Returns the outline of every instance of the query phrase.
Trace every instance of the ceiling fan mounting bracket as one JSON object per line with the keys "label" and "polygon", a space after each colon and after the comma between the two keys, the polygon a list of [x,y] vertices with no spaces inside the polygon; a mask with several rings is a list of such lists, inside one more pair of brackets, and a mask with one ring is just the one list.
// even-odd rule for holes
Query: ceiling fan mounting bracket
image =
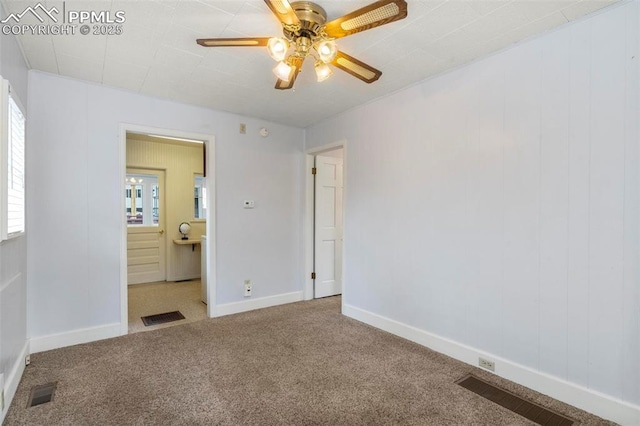
{"label": "ceiling fan mounting bracket", "polygon": [[286,38],[291,41],[296,42],[299,37],[304,37],[309,39],[313,42],[319,39],[324,39],[326,35],[324,29],[327,17],[325,10],[320,6],[315,3],[308,1],[291,2],[291,6],[299,20],[300,24],[293,25],[283,24],[283,33]]}
{"label": "ceiling fan mounting bracket", "polygon": [[296,2],[292,2],[291,6],[295,13],[301,21],[304,21],[323,26],[326,22],[327,16],[326,12],[322,7],[317,4],[310,1],[298,1]]}

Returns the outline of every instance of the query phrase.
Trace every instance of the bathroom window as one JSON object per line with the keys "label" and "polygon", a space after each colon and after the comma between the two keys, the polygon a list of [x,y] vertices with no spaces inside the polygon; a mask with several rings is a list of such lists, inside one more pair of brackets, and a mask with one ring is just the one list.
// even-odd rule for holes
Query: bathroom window
{"label": "bathroom window", "polygon": [[206,213],[207,197],[206,184],[205,177],[201,175],[195,175],[194,180],[194,219],[206,219]]}

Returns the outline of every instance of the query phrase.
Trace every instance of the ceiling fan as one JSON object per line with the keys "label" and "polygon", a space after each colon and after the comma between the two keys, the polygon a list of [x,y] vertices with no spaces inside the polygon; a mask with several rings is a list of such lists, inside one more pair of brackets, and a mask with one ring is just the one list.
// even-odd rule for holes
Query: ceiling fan
{"label": "ceiling fan", "polygon": [[284,37],[220,38],[197,39],[197,43],[206,47],[249,47],[266,46],[271,57],[279,62],[273,70],[277,78],[275,88],[283,90],[292,88],[306,58],[312,57],[318,81],[325,81],[332,73],[330,64],[367,83],[371,83],[379,79],[382,72],[339,50],[334,40],[405,18],[407,14],[407,4],[405,0],[380,0],[329,22],[325,10],[320,6],[310,1],[299,1],[291,3],[287,0],[264,0],[282,24]]}

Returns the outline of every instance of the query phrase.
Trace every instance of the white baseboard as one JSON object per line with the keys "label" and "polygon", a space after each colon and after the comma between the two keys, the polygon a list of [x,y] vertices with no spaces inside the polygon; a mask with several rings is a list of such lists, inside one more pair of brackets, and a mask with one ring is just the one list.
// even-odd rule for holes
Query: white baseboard
{"label": "white baseboard", "polygon": [[189,281],[199,279],[201,279],[201,275],[199,271],[197,272],[199,273],[195,274],[173,277],[171,279],[167,278],[166,282],[176,282]]}
{"label": "white baseboard", "polygon": [[104,339],[119,336],[121,335],[121,323],[114,323],[101,326],[79,329],[61,333],[37,337],[30,339],[30,345],[31,353],[36,353],[45,351]]}
{"label": "white baseboard", "polygon": [[347,304],[343,304],[343,314],[357,320],[404,338],[471,365],[477,366],[478,357],[487,358],[495,362],[495,374],[566,403],[623,425],[640,425],[640,407],[593,390],[574,384],[553,376],[543,373],[463,344],[453,341],[414,327]]}
{"label": "white baseboard", "polygon": [[301,301],[303,300],[303,294],[302,290],[297,292],[287,293],[273,296],[251,299],[244,301],[218,305],[214,306],[214,317],[218,317],[233,314],[264,308],[285,304]]}
{"label": "white baseboard", "polygon": [[22,377],[25,367],[25,359],[29,352],[29,343],[28,340],[25,344],[13,366],[3,385],[4,390],[5,402],[4,408],[0,413],[0,424],[2,424],[14,397],[18,386]]}

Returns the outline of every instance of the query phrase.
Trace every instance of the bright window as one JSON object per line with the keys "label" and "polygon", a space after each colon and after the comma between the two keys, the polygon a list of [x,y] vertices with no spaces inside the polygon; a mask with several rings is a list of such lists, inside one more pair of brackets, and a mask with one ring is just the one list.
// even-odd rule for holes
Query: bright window
{"label": "bright window", "polygon": [[194,219],[206,219],[207,198],[206,189],[206,185],[205,178],[201,175],[195,175],[194,180]]}
{"label": "bright window", "polygon": [[13,93],[7,81],[3,79],[2,90],[2,157],[3,161],[0,167],[2,176],[2,224],[1,229],[2,239],[7,239],[24,233],[25,229],[25,132],[26,122],[24,114],[19,102]]}
{"label": "bright window", "polygon": [[157,175],[143,174],[127,174],[125,184],[125,211],[128,226],[129,225],[157,226],[159,221],[159,200],[160,196]]}

